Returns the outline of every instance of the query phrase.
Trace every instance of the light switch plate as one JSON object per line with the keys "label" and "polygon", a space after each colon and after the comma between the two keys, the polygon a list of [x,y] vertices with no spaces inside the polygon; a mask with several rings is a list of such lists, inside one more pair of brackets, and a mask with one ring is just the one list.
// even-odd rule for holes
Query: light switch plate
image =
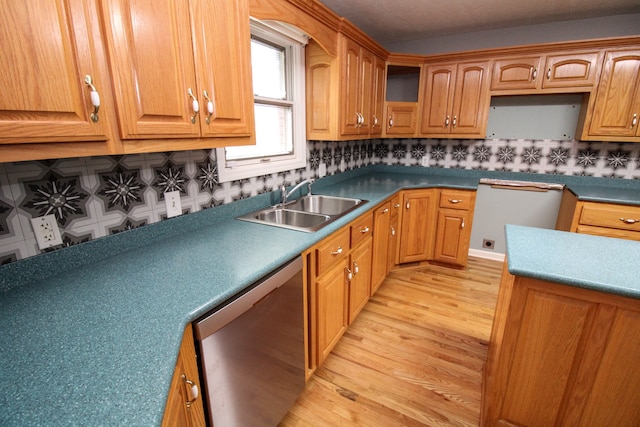
{"label": "light switch plate", "polygon": [[319,166],[318,174],[319,178],[325,177],[327,173],[327,170],[326,163],[320,163]]}
{"label": "light switch plate", "polygon": [[31,221],[34,232],[39,249],[42,250],[55,246],[60,245],[63,243],[55,215],[51,214],[40,217],[32,218]]}
{"label": "light switch plate", "polygon": [[165,200],[167,211],[167,218],[171,218],[182,214],[181,201],[180,197],[180,193],[178,190],[164,193]]}

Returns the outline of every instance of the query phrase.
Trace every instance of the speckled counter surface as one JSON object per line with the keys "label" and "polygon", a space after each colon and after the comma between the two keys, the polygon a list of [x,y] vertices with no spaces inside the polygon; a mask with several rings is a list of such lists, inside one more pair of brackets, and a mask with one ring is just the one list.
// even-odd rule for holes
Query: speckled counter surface
{"label": "speckled counter surface", "polygon": [[552,230],[513,225],[505,225],[508,269],[511,274],[531,278],[640,299],[640,242]]}
{"label": "speckled counter surface", "polygon": [[0,267],[0,320],[3,326],[0,341],[0,425],[94,426],[107,425],[147,426],[160,424],[184,326],[368,210],[401,188],[440,187],[475,189],[482,176],[536,180],[540,175],[492,173],[422,168],[372,166],[320,180],[314,186],[314,192],[362,198],[371,201],[355,211],[315,233],[305,233],[239,221],[235,217],[277,202],[277,194],[270,193],[63,249]]}

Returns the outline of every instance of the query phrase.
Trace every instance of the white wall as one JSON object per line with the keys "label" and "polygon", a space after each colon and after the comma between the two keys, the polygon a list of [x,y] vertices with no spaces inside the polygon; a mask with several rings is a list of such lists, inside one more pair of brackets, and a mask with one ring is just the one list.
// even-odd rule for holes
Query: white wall
{"label": "white wall", "polygon": [[566,21],[537,25],[524,26],[431,38],[389,44],[385,45],[388,50],[399,53],[426,54],[433,54],[492,48],[542,43],[568,41],[601,38],[640,35],[640,14],[628,14],[570,21]]}

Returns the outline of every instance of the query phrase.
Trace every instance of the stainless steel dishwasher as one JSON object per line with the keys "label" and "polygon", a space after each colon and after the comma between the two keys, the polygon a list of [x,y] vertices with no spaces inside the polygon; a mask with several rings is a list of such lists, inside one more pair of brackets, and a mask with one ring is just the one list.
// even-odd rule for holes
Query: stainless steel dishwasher
{"label": "stainless steel dishwasher", "polygon": [[224,304],[195,323],[196,337],[200,345],[201,364],[204,380],[210,422],[217,427],[245,426],[276,426],[305,387],[304,337],[302,259],[298,257],[248,288],[249,290]]}

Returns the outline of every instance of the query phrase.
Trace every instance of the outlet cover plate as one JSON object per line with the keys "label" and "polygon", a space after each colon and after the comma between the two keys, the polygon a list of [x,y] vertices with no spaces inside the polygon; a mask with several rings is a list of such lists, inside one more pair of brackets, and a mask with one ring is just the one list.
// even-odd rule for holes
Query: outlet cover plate
{"label": "outlet cover plate", "polygon": [[58,225],[54,214],[50,214],[41,217],[31,218],[31,222],[39,249],[42,250],[55,246],[63,244]]}
{"label": "outlet cover plate", "polygon": [[164,195],[167,211],[167,218],[171,218],[182,214],[181,202],[180,197],[180,193],[178,190],[164,193]]}

